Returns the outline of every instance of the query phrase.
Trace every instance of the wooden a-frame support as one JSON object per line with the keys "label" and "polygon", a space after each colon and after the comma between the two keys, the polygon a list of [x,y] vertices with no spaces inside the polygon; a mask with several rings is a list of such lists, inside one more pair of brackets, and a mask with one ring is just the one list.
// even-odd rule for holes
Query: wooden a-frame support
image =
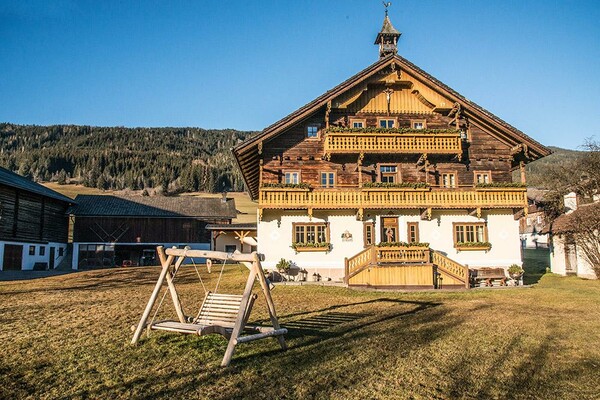
{"label": "wooden a-frame support", "polygon": [[[205,258],[236,261],[246,266],[250,271],[241,300],[240,306],[233,326],[199,326],[197,330],[185,332],[201,334],[205,333],[220,333],[229,338],[229,342],[220,366],[228,366],[230,362],[237,344],[274,336],[276,337],[282,349],[286,350],[287,346],[283,336],[288,330],[280,328],[268,283],[266,279],[257,253],[247,254],[212,251],[181,249],[174,248],[165,250],[161,245],[157,249],[162,268],[161,272],[142,316],[132,338],[131,344],[137,344],[143,331],[147,326],[148,319],[164,283],[166,281],[180,325],[190,326],[188,319],[185,315],[175,286],[172,279],[187,257],[194,258]],[[272,324],[272,328],[255,327],[259,333],[241,336],[248,318],[249,304],[254,300],[251,299],[253,286],[257,278],[265,298],[270,318]],[[225,333],[227,329],[231,329],[231,333]]]}

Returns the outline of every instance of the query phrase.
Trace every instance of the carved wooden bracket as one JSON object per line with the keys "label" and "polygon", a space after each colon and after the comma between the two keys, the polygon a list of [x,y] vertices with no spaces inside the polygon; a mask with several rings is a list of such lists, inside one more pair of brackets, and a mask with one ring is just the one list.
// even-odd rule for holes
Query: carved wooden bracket
{"label": "carved wooden bracket", "polygon": [[430,207],[422,211],[420,216],[421,220],[431,220],[432,212],[432,208]]}
{"label": "carved wooden bracket", "polygon": [[363,219],[364,212],[363,208],[359,208],[357,211],[356,217],[357,221],[362,221]]}
{"label": "carved wooden bracket", "polygon": [[479,219],[480,219],[482,214],[482,210],[481,207],[477,207],[469,212],[470,217],[471,216],[475,216]]}

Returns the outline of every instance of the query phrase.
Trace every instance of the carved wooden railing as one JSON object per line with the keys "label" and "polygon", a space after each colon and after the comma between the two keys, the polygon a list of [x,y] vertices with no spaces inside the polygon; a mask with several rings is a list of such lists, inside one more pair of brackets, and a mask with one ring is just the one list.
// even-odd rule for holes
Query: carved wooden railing
{"label": "carved wooden railing", "polygon": [[469,280],[469,268],[447,257],[438,251],[433,250],[431,253],[431,260],[433,264],[437,266],[438,270],[446,273],[456,279],[464,283],[464,284],[467,289],[470,287]]}
{"label": "carved wooden railing", "polygon": [[324,148],[325,154],[385,153],[386,154],[392,153],[419,154],[425,153],[430,154],[455,154],[460,156],[462,153],[462,141],[459,133],[413,133],[409,134],[403,133],[370,133],[348,132],[328,132],[325,137]]}
{"label": "carved wooden railing", "polygon": [[382,263],[393,263],[397,262],[402,263],[426,263],[430,262],[430,252],[429,248],[423,247],[376,247],[377,253],[377,262]]}
{"label": "carved wooden railing", "polygon": [[260,189],[259,208],[292,209],[358,209],[362,208],[377,209],[402,208],[437,208],[441,209],[454,208],[519,208],[527,206],[526,188],[479,189],[475,188],[465,190],[461,189],[437,189],[429,190],[401,188],[327,189],[309,191],[305,190],[291,189],[286,190],[269,188]]}
{"label": "carved wooden railing", "polygon": [[356,275],[369,266],[377,263],[377,255],[376,248],[373,244],[352,257],[348,258],[345,258],[345,282],[348,283],[349,279]]}

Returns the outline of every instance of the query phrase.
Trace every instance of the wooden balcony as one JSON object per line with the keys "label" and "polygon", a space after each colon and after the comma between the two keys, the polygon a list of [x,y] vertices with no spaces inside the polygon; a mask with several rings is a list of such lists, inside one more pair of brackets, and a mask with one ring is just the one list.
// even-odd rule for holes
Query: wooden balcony
{"label": "wooden balcony", "polygon": [[326,156],[333,154],[356,154],[360,153],[371,154],[387,154],[391,153],[398,154],[449,154],[461,156],[463,151],[460,133],[452,131],[444,131],[437,133],[420,132],[420,130],[411,130],[407,132],[399,130],[397,134],[392,130],[384,130],[380,133],[367,131],[363,132],[359,129],[351,129],[346,131],[328,131],[325,136],[324,151]]}
{"label": "wooden balcony", "polygon": [[259,209],[303,209],[311,211],[315,209],[468,209],[495,208],[527,208],[526,188],[443,188],[423,189],[401,188],[376,188],[322,189],[308,190],[302,189],[262,188],[259,194]]}

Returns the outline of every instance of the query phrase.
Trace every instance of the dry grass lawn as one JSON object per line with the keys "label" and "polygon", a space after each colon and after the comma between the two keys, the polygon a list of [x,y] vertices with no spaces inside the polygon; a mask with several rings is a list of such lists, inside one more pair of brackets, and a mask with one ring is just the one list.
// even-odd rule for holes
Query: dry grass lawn
{"label": "dry grass lawn", "polygon": [[[339,399],[448,399],[452,398],[589,399],[600,397],[600,282],[545,275],[534,288],[411,293],[363,292],[337,287],[307,286],[279,286],[272,292],[283,324],[288,330],[289,351],[280,352],[274,338],[240,345],[229,368],[218,367],[227,343],[218,336],[198,337],[160,333],[145,337],[137,347],[130,346],[130,326],[138,321],[158,273],[157,267],[92,271],[27,281],[0,282],[0,337],[3,347],[0,357],[0,398],[82,398]],[[191,315],[198,306],[203,293],[192,268],[177,277],[184,305]],[[235,264],[228,266],[219,292],[241,291],[247,271]],[[264,303],[258,302],[250,320],[265,320]],[[205,278],[214,281],[217,273]]]}

